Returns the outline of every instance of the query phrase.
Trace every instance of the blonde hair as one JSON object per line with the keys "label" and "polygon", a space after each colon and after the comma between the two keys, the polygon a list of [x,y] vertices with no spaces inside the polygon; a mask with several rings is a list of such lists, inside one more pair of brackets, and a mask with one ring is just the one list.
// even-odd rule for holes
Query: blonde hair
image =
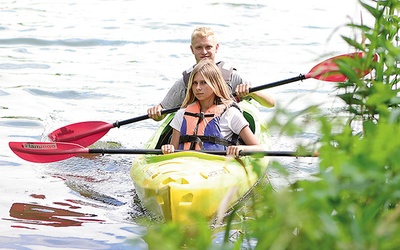
{"label": "blonde hair", "polygon": [[194,94],[192,88],[194,76],[199,72],[203,77],[208,86],[212,89],[215,95],[214,103],[219,104],[223,103],[227,106],[233,102],[232,97],[225,81],[220,70],[215,63],[211,60],[207,59],[203,59],[196,65],[190,75],[186,96],[183,102],[181,107],[184,108],[190,104],[196,101],[197,99]]}
{"label": "blonde hair", "polygon": [[193,41],[198,37],[202,38],[207,37],[213,37],[213,38],[216,44],[217,42],[216,36],[214,32],[211,28],[207,27],[197,27],[193,32],[191,36],[191,44],[193,44]]}

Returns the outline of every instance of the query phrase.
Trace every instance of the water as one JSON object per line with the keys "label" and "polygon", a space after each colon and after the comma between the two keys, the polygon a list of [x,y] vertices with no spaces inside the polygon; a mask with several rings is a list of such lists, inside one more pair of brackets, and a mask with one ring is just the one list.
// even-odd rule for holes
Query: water
{"label": "water", "polygon": [[[148,107],[158,103],[183,71],[195,62],[189,48],[191,31],[198,26],[210,26],[216,30],[220,43],[217,59],[228,61],[237,67],[255,86],[293,77],[307,72],[317,63],[328,57],[353,51],[341,40],[340,35],[360,36],[342,25],[352,20],[358,23],[360,10],[355,0],[323,1],[224,1],[132,1],[125,0],[49,1],[38,0],[0,2],[0,72],[0,245],[4,249],[146,249],[147,245],[141,238],[146,232],[146,227],[135,222],[134,217],[142,214],[133,203],[133,185],[128,171],[135,156],[108,155],[88,158],[76,158],[49,164],[30,163],[18,158],[8,147],[8,141],[44,141],[49,132],[64,125],[84,121],[97,120],[111,122],[144,115]],[[309,79],[303,82],[298,82],[270,89],[280,106],[294,112],[312,104],[321,104],[327,113],[343,104],[334,97],[335,92],[330,83]],[[141,148],[157,127],[157,122],[147,120],[110,130],[101,141],[117,143],[126,148]],[[291,175],[284,177],[272,171],[269,178],[274,186],[279,187],[300,179],[308,178],[318,170],[315,159],[287,159],[280,159]],[[273,150],[292,150],[297,142],[314,141],[319,137],[312,125],[293,139],[272,132]],[[275,109],[260,108],[267,122],[272,116]],[[364,15],[364,22],[368,22],[368,16]]]}

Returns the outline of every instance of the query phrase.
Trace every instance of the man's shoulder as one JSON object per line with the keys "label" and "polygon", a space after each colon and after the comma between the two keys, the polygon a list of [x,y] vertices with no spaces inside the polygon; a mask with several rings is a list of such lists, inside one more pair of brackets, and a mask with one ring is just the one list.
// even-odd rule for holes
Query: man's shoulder
{"label": "man's shoulder", "polygon": [[[222,69],[228,70],[232,70],[236,71],[236,68],[233,66],[234,65],[230,63],[225,61],[219,61],[215,64],[217,65]],[[195,66],[196,65],[193,65],[191,66],[182,72],[185,74],[190,74],[193,70]]]}
{"label": "man's shoulder", "polygon": [[183,71],[183,74],[189,74],[193,71],[194,67],[194,65],[192,66],[187,69]]}
{"label": "man's shoulder", "polygon": [[232,71],[236,71],[236,69],[231,63],[224,61],[220,61],[216,63],[220,68],[225,70]]}

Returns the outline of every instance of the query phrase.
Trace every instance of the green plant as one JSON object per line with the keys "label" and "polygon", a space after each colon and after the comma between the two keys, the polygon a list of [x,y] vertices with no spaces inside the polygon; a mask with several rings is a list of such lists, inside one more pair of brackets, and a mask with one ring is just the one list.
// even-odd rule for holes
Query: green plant
{"label": "green plant", "polygon": [[[346,102],[349,111],[353,116],[354,119],[368,120],[376,120],[381,119],[390,121],[399,120],[398,110],[392,110],[398,108],[400,99],[397,95],[399,91],[397,85],[400,80],[399,77],[400,72],[399,65],[399,60],[400,52],[399,41],[400,18],[398,15],[400,4],[398,0],[391,0],[387,1],[377,1],[375,8],[361,1],[360,4],[376,19],[375,24],[372,28],[362,24],[349,24],[348,26],[360,31],[364,35],[361,43],[348,37],[342,37],[345,41],[356,49],[365,52],[365,58],[357,58],[351,62],[342,61],[338,62],[341,71],[347,74],[349,81],[338,84],[338,88],[345,93],[338,95]],[[374,74],[371,73],[369,78],[359,79],[356,73],[353,69],[355,67],[362,70],[373,69]],[[379,58],[375,63],[372,59],[374,54],[378,54]]]}

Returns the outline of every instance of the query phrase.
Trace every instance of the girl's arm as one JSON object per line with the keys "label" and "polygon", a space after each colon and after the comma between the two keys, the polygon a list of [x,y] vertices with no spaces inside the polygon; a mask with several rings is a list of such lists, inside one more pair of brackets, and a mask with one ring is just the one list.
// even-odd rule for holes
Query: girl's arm
{"label": "girl's arm", "polygon": [[171,144],[175,147],[173,148],[178,148],[179,145],[180,133],[178,130],[174,129],[173,130],[170,144]]}
{"label": "girl's arm", "polygon": [[246,151],[252,151],[252,150],[256,151],[260,151],[264,150],[262,146],[260,145],[258,140],[252,132],[248,125],[241,130],[241,131],[239,135],[243,140],[246,144],[247,145],[241,145],[229,146],[227,149],[227,155],[232,155],[239,156],[239,153],[241,150]]}
{"label": "girl's arm", "polygon": [[170,144],[168,144],[162,145],[161,149],[164,155],[165,154],[169,154],[174,152],[175,148],[178,148],[179,144],[180,132],[178,130],[174,129],[173,130],[171,139]]}

